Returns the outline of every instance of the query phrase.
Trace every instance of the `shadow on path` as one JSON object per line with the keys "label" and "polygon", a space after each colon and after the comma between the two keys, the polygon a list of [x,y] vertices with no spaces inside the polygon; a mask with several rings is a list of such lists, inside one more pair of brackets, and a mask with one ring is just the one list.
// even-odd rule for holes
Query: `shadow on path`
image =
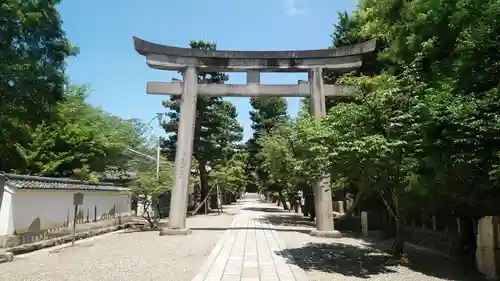
{"label": "shadow on path", "polygon": [[264,207],[245,207],[241,209],[243,210],[250,211],[262,212],[271,213],[280,213],[285,212],[284,210],[276,208],[268,207],[270,208]]}
{"label": "shadow on path", "polygon": [[296,229],[288,228],[275,228],[255,227],[239,227],[219,228],[212,228],[208,227],[206,228],[190,228],[191,230],[196,231],[224,231],[229,229],[232,230],[273,230],[279,232],[298,232],[302,233],[307,234],[311,231],[309,230]]}
{"label": "shadow on path", "polygon": [[[471,266],[445,258],[429,252],[414,249],[406,246],[405,251],[409,261],[406,265],[396,266],[391,262],[389,253],[392,245],[392,239],[384,240],[370,238],[366,239],[362,238],[357,234],[349,233],[343,233],[345,238],[341,239],[325,239],[321,243],[308,236],[300,236],[296,238],[311,242],[301,247],[287,249],[299,266],[305,270],[315,270],[334,273],[361,278],[368,278],[372,275],[387,274],[393,274],[404,269],[446,280],[465,281],[481,281],[486,279]],[[298,232],[307,234],[315,225],[299,214],[288,212],[266,214],[264,220],[275,226],[276,231],[280,231],[280,227],[289,231],[300,229]]]}
{"label": "shadow on path", "polygon": [[387,254],[373,250],[369,248],[361,248],[354,246],[337,243],[309,243],[300,248],[287,249],[299,266],[305,270],[316,270],[341,274],[347,276],[352,276],[360,278],[368,278],[372,275],[392,273],[397,272],[384,264],[391,258]]}
{"label": "shadow on path", "polygon": [[264,218],[262,220],[269,223],[273,225],[285,226],[302,227],[315,227],[315,223],[314,221],[310,221],[307,217],[304,217],[299,214],[295,213],[284,213],[282,210],[282,214],[266,214]]}
{"label": "shadow on path", "polygon": [[[273,230],[279,232],[297,232],[307,234],[311,231],[308,229],[282,228],[275,228],[253,227],[194,227],[192,228],[188,228],[194,231],[225,231],[229,229],[232,230]],[[126,231],[119,232],[115,233],[119,235],[134,233],[138,232],[159,231],[160,231],[162,227],[158,228],[150,229],[152,228],[137,229],[133,229],[131,228]]]}
{"label": "shadow on path", "polygon": [[286,249],[293,256],[294,260],[290,261],[290,258],[285,256],[290,262],[295,262],[299,266],[305,270],[315,270],[366,279],[373,275],[386,274],[394,274],[404,267],[415,272],[445,280],[466,281],[478,281],[485,280],[485,278],[470,268],[453,261],[435,255],[430,253],[406,250],[410,260],[409,264],[402,266],[397,266],[390,262],[391,256],[377,247],[381,245],[373,244],[362,246],[349,245],[343,242],[333,243],[309,243],[302,247],[298,248]]}

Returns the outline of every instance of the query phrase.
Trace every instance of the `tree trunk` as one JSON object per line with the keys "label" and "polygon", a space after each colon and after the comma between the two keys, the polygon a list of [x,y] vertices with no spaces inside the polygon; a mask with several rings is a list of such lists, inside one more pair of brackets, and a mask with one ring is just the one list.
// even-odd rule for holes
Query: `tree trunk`
{"label": "tree trunk", "polygon": [[286,199],[289,204],[289,210],[293,211],[294,210],[295,206],[294,202],[293,197],[289,196],[285,196]]}
{"label": "tree trunk", "polygon": [[206,164],[204,161],[200,161],[199,159],[198,163],[199,163],[198,167],[200,174],[200,194],[203,201],[207,196],[209,193],[210,187],[209,189],[208,178],[208,173],[206,170]]}
{"label": "tree trunk", "polygon": [[[131,198],[131,211],[135,213],[135,215],[138,215],[138,196],[136,195],[132,195]],[[0,197],[1,199],[1,195]],[[1,205],[1,201],[0,203]]]}
{"label": "tree trunk", "polygon": [[394,218],[395,223],[396,237],[393,246],[392,253],[394,257],[397,261],[401,259],[404,252],[404,240],[402,235],[401,222],[400,216]]}
{"label": "tree trunk", "polygon": [[300,205],[300,203],[298,201],[297,196],[293,196],[289,198],[291,206],[291,207],[295,213],[299,213]]}
{"label": "tree trunk", "polygon": [[353,213],[359,202],[360,202],[363,195],[363,193],[360,189],[357,193],[352,205],[348,210],[346,210],[345,216],[352,216]]}
{"label": "tree trunk", "polygon": [[392,250],[393,257],[397,262],[401,262],[403,257],[404,249],[404,240],[402,230],[401,219],[402,215],[399,206],[399,201],[394,188],[390,187],[385,190],[381,189],[380,196],[386,208],[389,213],[394,219],[394,224],[396,235],[393,245]]}
{"label": "tree trunk", "polygon": [[285,210],[289,210],[286,200],[286,198],[282,192],[281,190],[277,192],[279,193],[279,199],[282,203],[284,211]]}
{"label": "tree trunk", "polygon": [[[363,195],[363,193],[362,191],[358,191],[351,207],[347,210],[345,211],[347,212],[340,217],[336,220],[342,220],[344,219],[352,216],[359,202],[360,202]],[[347,204],[344,205],[347,206]]]}
{"label": "tree trunk", "polygon": [[[198,205],[196,209],[192,212],[192,215],[195,215],[200,208],[204,206],[205,206],[205,211],[207,210],[206,205],[208,202],[208,198],[206,197],[202,199],[201,204]],[[209,189],[208,193],[210,193],[212,191],[213,187],[210,189]]]}
{"label": "tree trunk", "polygon": [[312,194],[307,194],[303,197],[305,197],[305,209],[307,213],[308,214],[304,216],[309,216],[311,221],[313,221],[315,218],[315,210],[314,195]]}
{"label": "tree trunk", "polygon": [[156,201],[156,206],[158,214],[157,216],[158,218],[162,218],[162,215],[160,203],[159,197]]}
{"label": "tree trunk", "polygon": [[302,213],[304,217],[308,217],[309,216],[309,212],[307,200],[307,194],[303,189],[302,196],[300,202]]}

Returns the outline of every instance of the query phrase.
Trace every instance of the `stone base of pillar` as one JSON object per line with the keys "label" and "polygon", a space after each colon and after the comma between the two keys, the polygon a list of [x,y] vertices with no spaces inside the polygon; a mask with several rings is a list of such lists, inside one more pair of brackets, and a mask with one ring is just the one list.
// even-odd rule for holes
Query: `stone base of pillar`
{"label": "stone base of pillar", "polygon": [[179,229],[163,228],[159,233],[160,236],[168,236],[185,235],[189,235],[192,233],[191,229],[187,228]]}
{"label": "stone base of pillar", "polygon": [[319,230],[315,229],[309,232],[309,234],[310,236],[326,238],[340,238],[342,237],[342,233],[337,230]]}

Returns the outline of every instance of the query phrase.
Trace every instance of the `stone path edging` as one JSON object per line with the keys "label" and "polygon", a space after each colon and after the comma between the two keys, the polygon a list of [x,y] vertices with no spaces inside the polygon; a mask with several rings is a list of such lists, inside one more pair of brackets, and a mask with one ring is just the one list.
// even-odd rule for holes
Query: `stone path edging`
{"label": "stone path edging", "polygon": [[223,246],[226,240],[230,234],[231,232],[231,228],[235,226],[236,222],[236,217],[235,217],[232,222],[231,224],[225,232],[224,234],[219,240],[208,257],[207,257],[206,261],[201,268],[197,274],[191,281],[203,281],[206,275],[207,275],[216,259],[222,249]]}
{"label": "stone path edging", "polygon": [[297,280],[307,280],[307,277],[303,269],[298,266],[295,259],[285,244],[281,239],[279,239],[277,232],[274,228],[271,228],[271,232],[273,235],[283,256],[286,260],[288,265],[296,279]]}

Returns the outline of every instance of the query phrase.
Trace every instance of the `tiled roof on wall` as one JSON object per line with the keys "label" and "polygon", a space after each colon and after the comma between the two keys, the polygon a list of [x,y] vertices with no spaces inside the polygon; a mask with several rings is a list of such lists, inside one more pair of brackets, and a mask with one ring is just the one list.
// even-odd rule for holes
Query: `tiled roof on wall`
{"label": "tiled roof on wall", "polygon": [[60,190],[84,190],[107,191],[128,191],[129,189],[122,186],[102,182],[98,183],[89,182],[85,182],[77,180],[61,178],[56,178],[32,176],[20,175],[14,174],[0,173],[0,178],[4,177],[5,180],[5,184],[20,189],[37,189]]}

